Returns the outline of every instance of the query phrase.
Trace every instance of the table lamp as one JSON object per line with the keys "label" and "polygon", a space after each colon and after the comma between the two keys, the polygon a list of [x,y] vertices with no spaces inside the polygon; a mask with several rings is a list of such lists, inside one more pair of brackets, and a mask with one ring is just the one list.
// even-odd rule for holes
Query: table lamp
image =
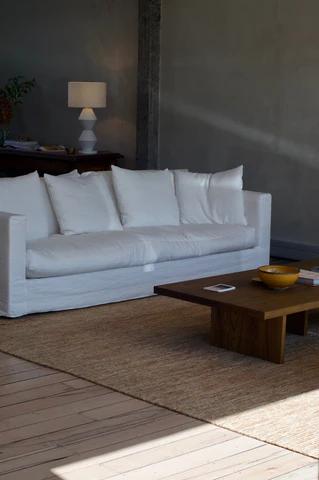
{"label": "table lamp", "polygon": [[106,107],[106,91],[107,87],[105,82],[68,82],[68,107],[77,108],[82,108],[79,118],[83,126],[83,130],[79,138],[79,142],[81,146],[80,153],[89,154],[97,153],[95,147],[97,139],[93,129],[97,118],[92,108],[102,108]]}

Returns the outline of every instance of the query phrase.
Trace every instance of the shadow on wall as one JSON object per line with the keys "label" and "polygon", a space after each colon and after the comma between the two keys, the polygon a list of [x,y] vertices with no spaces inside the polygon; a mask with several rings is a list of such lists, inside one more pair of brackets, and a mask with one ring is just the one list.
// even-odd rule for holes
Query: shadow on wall
{"label": "shadow on wall", "polygon": [[204,107],[183,103],[163,93],[161,111],[160,168],[188,168],[194,171],[216,171],[234,167],[244,163],[244,184],[246,189],[267,192],[273,194],[272,237],[276,239],[304,244],[319,244],[319,217],[315,205],[317,201],[319,189],[319,151],[307,145],[300,144],[270,132],[250,126],[216,112],[211,111]]}

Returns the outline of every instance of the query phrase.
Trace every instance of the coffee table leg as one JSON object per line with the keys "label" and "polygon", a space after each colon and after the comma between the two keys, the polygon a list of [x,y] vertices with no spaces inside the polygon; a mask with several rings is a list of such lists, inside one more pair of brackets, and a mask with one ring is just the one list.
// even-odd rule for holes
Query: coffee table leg
{"label": "coffee table leg", "polygon": [[300,312],[298,313],[292,314],[287,316],[287,332],[295,334],[304,336],[307,335],[308,323],[308,312]]}
{"label": "coffee table leg", "polygon": [[276,363],[284,363],[284,358],[286,331],[286,316],[279,317],[265,320],[261,320],[251,317],[244,313],[234,310],[217,307],[212,307],[211,329],[210,338],[212,345],[243,354],[258,357]]}

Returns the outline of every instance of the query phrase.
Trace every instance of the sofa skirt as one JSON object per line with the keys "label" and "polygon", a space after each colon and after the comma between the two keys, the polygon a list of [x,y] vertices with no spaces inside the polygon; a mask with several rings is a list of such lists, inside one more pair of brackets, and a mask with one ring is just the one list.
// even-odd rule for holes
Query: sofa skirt
{"label": "sofa skirt", "polygon": [[269,250],[260,246],[255,248],[206,256],[126,268],[74,275],[26,280],[25,299],[20,299],[19,305],[17,309],[13,307],[10,312],[2,311],[0,314],[9,317],[16,317],[31,313],[63,310],[81,308],[139,298],[153,295],[153,289],[155,285],[163,284],[252,269],[269,262]]}

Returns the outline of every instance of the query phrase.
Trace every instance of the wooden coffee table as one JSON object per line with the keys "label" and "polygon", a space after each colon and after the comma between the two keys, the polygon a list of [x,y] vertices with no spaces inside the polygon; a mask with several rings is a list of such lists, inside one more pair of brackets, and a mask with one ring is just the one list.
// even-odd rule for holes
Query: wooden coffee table
{"label": "wooden coffee table", "polygon": [[[240,353],[257,357],[277,363],[284,363],[285,342],[286,332],[302,335],[307,335],[308,312],[313,309],[319,308],[319,287],[297,284],[286,290],[272,290],[259,283],[253,282],[252,278],[257,276],[256,271],[242,272],[158,286],[153,289],[155,293],[211,307],[211,325],[210,338],[212,345]],[[229,284],[236,286],[236,290],[223,293],[213,293],[202,288],[219,283]],[[307,269],[319,264],[319,260],[293,264]]]}

